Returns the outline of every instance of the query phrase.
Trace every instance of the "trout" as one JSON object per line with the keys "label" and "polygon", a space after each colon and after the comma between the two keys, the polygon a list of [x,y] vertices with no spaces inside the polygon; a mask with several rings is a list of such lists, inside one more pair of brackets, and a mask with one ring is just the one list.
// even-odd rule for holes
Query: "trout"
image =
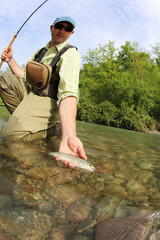
{"label": "trout", "polygon": [[61,157],[61,161],[66,161],[66,160],[73,163],[75,166],[75,167],[89,171],[94,171],[95,169],[96,168],[85,160],[81,158],[79,158],[69,154],[66,154],[58,152],[49,152],[49,155],[56,157],[59,156]]}

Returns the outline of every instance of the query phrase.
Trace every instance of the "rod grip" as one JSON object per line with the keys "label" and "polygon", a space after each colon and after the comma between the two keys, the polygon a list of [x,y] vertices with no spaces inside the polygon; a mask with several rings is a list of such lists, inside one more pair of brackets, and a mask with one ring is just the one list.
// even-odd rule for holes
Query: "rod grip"
{"label": "rod grip", "polygon": [[[16,38],[18,36],[16,35],[18,34],[15,34],[8,46],[7,48],[7,52]],[[0,69],[3,63],[3,60],[1,60],[0,65]]]}

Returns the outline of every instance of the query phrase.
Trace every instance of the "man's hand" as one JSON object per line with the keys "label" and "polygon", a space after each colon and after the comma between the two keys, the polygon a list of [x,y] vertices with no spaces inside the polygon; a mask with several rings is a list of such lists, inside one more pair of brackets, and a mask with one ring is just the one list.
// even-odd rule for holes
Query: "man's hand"
{"label": "man's hand", "polygon": [[8,63],[13,57],[13,54],[12,47],[8,48],[5,48],[1,55],[1,58],[3,61]]}
{"label": "man's hand", "polygon": [[8,47],[10,48],[5,48],[1,55],[1,58],[3,61],[8,63],[8,65],[13,73],[19,78],[21,77],[22,73],[22,69],[16,62],[13,57],[13,53],[12,46]]}
{"label": "man's hand", "polygon": [[[83,145],[79,138],[77,137],[76,132],[76,122],[77,104],[77,100],[75,97],[71,96],[69,97],[67,97],[62,100],[61,100],[59,108],[59,113],[61,125],[62,133],[62,139],[59,148],[59,152],[60,152],[73,155],[77,157],[83,158],[83,159],[87,160],[87,159]],[[67,166],[74,167],[74,164],[70,162],[67,161],[63,163]],[[60,160],[60,156],[56,158],[57,161]]]}
{"label": "man's hand", "polygon": [[[59,151],[60,152],[73,155],[77,157],[84,158],[82,159],[87,160],[87,156],[86,156],[84,148],[82,143],[78,137],[68,137],[70,138],[63,139],[60,144]],[[70,167],[73,168],[74,166],[74,164],[70,162],[66,161],[64,163],[65,165]],[[57,157],[56,160],[59,161],[60,159],[60,157]]]}

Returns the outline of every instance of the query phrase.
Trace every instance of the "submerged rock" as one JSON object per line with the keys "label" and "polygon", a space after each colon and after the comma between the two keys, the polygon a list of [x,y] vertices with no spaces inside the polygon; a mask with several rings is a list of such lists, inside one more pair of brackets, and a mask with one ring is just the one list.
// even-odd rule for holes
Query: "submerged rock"
{"label": "submerged rock", "polygon": [[59,169],[55,167],[35,167],[29,170],[29,176],[30,174],[33,178],[45,180],[49,179],[50,177],[58,174],[59,172],[60,174],[60,169]]}
{"label": "submerged rock", "polygon": [[14,190],[15,186],[15,184],[10,180],[6,177],[4,176],[0,176],[0,194],[5,193],[9,193]]}
{"label": "submerged rock", "polygon": [[15,239],[26,240],[39,240],[47,233],[51,230],[52,223],[52,219],[48,214],[41,212],[20,207],[21,208],[17,208],[1,211],[0,214],[0,224],[5,231],[6,232],[12,235],[18,237]]}
{"label": "submerged rock", "polygon": [[74,237],[69,240],[93,240],[95,239],[91,236],[78,235],[74,235],[76,236],[72,236]]}
{"label": "submerged rock", "polygon": [[80,196],[75,192],[75,188],[61,185],[56,186],[58,187],[52,189],[51,191],[50,189],[50,193],[53,198],[59,202],[64,203],[64,202],[68,203],[72,203],[78,200]]}
{"label": "submerged rock", "polygon": [[13,203],[10,197],[9,196],[5,196],[1,195],[0,198],[0,212],[2,208],[3,209],[7,209],[12,207]]}
{"label": "submerged rock", "polygon": [[77,203],[73,203],[67,210],[66,215],[66,217],[69,221],[74,222],[81,222],[88,218],[88,212],[86,207],[85,206],[85,205]]}
{"label": "submerged rock", "polygon": [[6,235],[4,231],[0,225],[0,240],[7,240]]}
{"label": "submerged rock", "polygon": [[86,220],[78,224],[76,228],[79,233],[80,231],[80,233],[85,231],[86,230],[87,230],[93,227],[97,224],[97,221],[95,220],[90,219],[86,219]]}
{"label": "submerged rock", "polygon": [[137,193],[135,194],[141,194],[146,192],[146,187],[141,183],[136,181],[135,179],[131,178],[126,185],[126,190],[127,188],[128,192],[135,193],[133,194]]}
{"label": "submerged rock", "polygon": [[112,214],[120,201],[117,197],[111,196],[108,196],[101,198],[98,203],[98,209],[102,212],[112,215]]}
{"label": "submerged rock", "polygon": [[49,235],[51,240],[70,240],[73,235],[73,230],[63,229],[62,229],[55,227],[54,229],[53,227]]}
{"label": "submerged rock", "polygon": [[106,184],[105,192],[109,192],[111,194],[120,198],[123,198],[127,196],[127,193],[125,189],[121,186],[119,186],[115,184],[108,184],[107,186]]}
{"label": "submerged rock", "polygon": [[70,182],[73,181],[73,180],[75,176],[71,173],[73,172],[65,171],[67,172],[62,171],[62,173],[58,174],[57,174],[49,179],[47,182],[47,185],[50,187],[52,187],[56,185],[56,186],[61,184],[65,184]]}

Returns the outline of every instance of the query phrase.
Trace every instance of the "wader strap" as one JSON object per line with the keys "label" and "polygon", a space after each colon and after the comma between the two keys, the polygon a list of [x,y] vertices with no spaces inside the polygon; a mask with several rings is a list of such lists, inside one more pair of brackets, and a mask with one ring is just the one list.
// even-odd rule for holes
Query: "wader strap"
{"label": "wader strap", "polygon": [[[62,54],[66,52],[69,48],[74,48],[78,49],[76,47],[71,45],[67,44],[64,48],[59,51],[52,60],[50,64],[48,65],[52,66],[52,75],[51,80],[48,87],[47,88],[43,90],[37,89],[32,87],[32,89],[37,95],[47,97],[47,96],[57,100],[58,87],[59,83],[59,74],[55,72],[56,70],[56,66],[58,62],[59,61]],[[45,54],[47,50],[45,47],[41,49],[40,50],[36,55],[35,58],[35,61],[40,62]]]}
{"label": "wader strap", "polygon": [[52,72],[54,73],[56,69],[56,65],[60,59],[61,55],[65,53],[69,48],[74,48],[78,49],[76,47],[68,44],[67,46],[66,46],[58,52],[49,65],[52,66]]}
{"label": "wader strap", "polygon": [[40,62],[45,54],[47,50],[44,46],[43,48],[41,48],[37,54],[35,56],[35,61]]}
{"label": "wader strap", "polygon": [[[66,52],[69,48],[75,48],[77,49],[75,46],[67,44],[66,46],[57,53],[49,65],[52,66],[52,72],[54,73],[56,69],[56,65],[60,59],[61,55]],[[47,50],[44,46],[43,48],[41,48],[37,54],[35,56],[35,61],[40,62],[45,54]]]}

